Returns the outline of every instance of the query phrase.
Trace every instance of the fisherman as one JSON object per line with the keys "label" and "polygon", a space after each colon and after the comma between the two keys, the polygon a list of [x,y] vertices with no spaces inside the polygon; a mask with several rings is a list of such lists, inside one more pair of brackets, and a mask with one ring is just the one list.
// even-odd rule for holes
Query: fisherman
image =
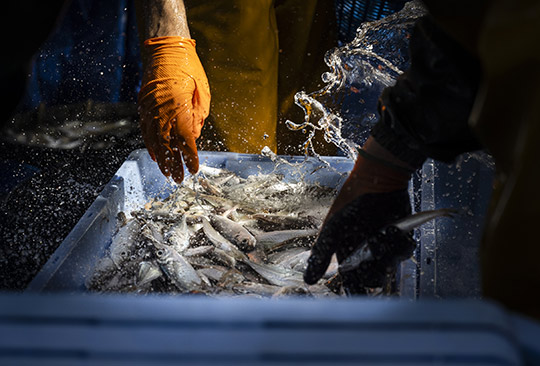
{"label": "fisherman", "polygon": [[[303,119],[303,111],[294,104],[294,94],[302,88],[315,90],[322,86],[321,74],[326,71],[324,53],[337,44],[335,21],[334,2],[325,0],[162,0],[151,1],[134,0],[144,69],[140,109],[142,133],[146,146],[155,156],[162,171],[169,175],[172,167],[178,167],[172,174],[177,181],[181,181],[182,154],[188,155],[188,168],[193,171],[197,157],[194,141],[201,133],[204,119],[208,116],[198,147],[213,151],[229,151],[245,153],[260,153],[265,145],[277,152],[277,135],[280,134],[280,153],[291,152],[300,145],[304,136],[287,129],[283,121]],[[43,42],[46,36],[70,2],[59,0],[45,7],[33,0],[29,3],[11,4],[13,14],[24,14],[29,9],[41,9],[31,18],[39,31],[25,43],[10,41],[10,49],[15,50],[0,73],[0,78],[13,88],[7,89],[4,100],[10,102],[0,122],[5,123],[21,99],[32,55]],[[68,45],[67,54],[58,57],[59,62],[74,62],[64,67],[43,63],[38,78],[44,78],[44,89],[51,88],[58,81],[46,79],[51,75],[60,78],[69,73],[69,81],[85,77],[70,74],[103,62],[99,59],[85,59],[79,55],[89,49],[73,42],[85,43],[83,35],[72,38],[55,38],[62,45],[55,45],[52,51],[64,51],[64,42]],[[120,7],[102,0],[74,1],[76,10],[85,14],[76,19],[86,21],[99,31],[101,19],[84,18],[100,13],[100,9],[110,5]],[[102,43],[130,46],[130,40],[110,38],[104,33]],[[110,71],[112,80],[118,74],[133,72],[136,67],[128,64],[126,69]],[[110,95],[88,88],[90,92],[80,94],[106,98]],[[135,79],[131,74],[120,78],[119,83]],[[71,104],[79,92],[69,90]],[[97,35],[91,34],[87,43],[91,47]],[[129,17],[131,13],[125,9],[119,17]],[[38,62],[52,58],[46,53]],[[73,56],[68,49],[79,47]],[[115,57],[123,52],[112,48]],[[61,97],[57,97],[52,103],[62,103]],[[37,81],[30,86],[39,90]],[[172,156],[165,160],[165,150]],[[188,115],[196,115],[196,122]],[[125,31],[119,38],[127,36]],[[103,81],[97,85],[108,85]],[[37,91],[38,98],[43,96]],[[108,59],[102,63],[108,65]]]}
{"label": "fisherman", "polygon": [[325,72],[323,53],[336,44],[332,24],[335,19],[332,1],[314,0],[264,0],[255,2],[251,0],[217,1],[170,0],[148,1],[136,0],[139,34],[142,41],[143,79],[139,97],[140,125],[146,147],[164,174],[179,182],[183,179],[183,163],[192,174],[198,170],[197,146],[195,141],[201,134],[204,120],[208,117],[207,127],[200,142],[206,150],[223,150],[246,153],[260,153],[265,145],[276,151],[278,133],[281,146],[298,146],[301,141],[293,142],[285,132],[286,126],[278,120],[303,118],[303,111],[294,105],[294,94],[302,87],[315,89],[321,78],[315,76]]}
{"label": "fisherman", "polygon": [[309,260],[304,280],[310,284],[321,278],[334,252],[341,263],[363,240],[368,240],[374,258],[363,262],[357,269],[342,273],[344,287],[349,294],[364,294],[371,288],[382,286],[394,274],[399,263],[411,256],[415,246],[410,235],[396,231],[381,234],[380,229],[411,213],[407,185],[412,173],[429,157],[449,163],[460,153],[486,148],[496,162],[496,180],[481,247],[481,268],[483,295],[502,303],[510,309],[540,319],[540,302],[536,293],[540,286],[540,248],[536,226],[540,217],[540,195],[537,187],[540,177],[538,166],[540,130],[540,70],[539,65],[540,13],[536,2],[523,0],[516,1],[494,0],[472,3],[463,1],[449,2],[425,1],[430,14],[418,22],[410,39],[411,67],[399,77],[395,85],[384,90],[379,100],[380,119],[362,149],[351,173],[330,209]]}

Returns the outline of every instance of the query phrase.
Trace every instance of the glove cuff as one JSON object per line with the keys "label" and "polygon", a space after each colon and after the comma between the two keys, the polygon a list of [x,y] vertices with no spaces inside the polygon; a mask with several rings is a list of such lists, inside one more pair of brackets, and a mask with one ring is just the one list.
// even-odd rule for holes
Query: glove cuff
{"label": "glove cuff", "polygon": [[351,173],[341,189],[327,215],[327,219],[332,215],[337,212],[358,197],[370,193],[385,193],[399,191],[406,191],[413,171],[408,169],[406,165],[399,165],[400,161],[392,157],[386,150],[382,150],[373,139],[368,139],[368,142],[364,145],[365,149],[360,151]]}
{"label": "glove cuff", "polygon": [[157,46],[161,46],[178,45],[185,47],[196,47],[196,40],[179,36],[164,36],[162,37],[156,37],[148,39],[143,42],[144,46],[153,48]]}
{"label": "glove cuff", "polygon": [[364,158],[366,159],[382,165],[386,167],[394,170],[397,172],[402,172],[400,173],[411,175],[415,170],[402,166],[395,164],[390,161],[385,160],[381,158],[371,154],[365,150],[363,149],[358,149],[358,154]]}
{"label": "glove cuff", "polygon": [[[371,135],[386,149],[395,156],[412,167],[417,169],[421,167],[427,158],[427,155],[421,151],[419,146],[414,143],[409,137],[400,135],[390,127],[381,121],[380,121],[371,129]],[[385,121],[387,122],[393,117],[390,117],[391,113],[386,108],[383,112]]]}
{"label": "glove cuff", "polygon": [[378,158],[362,150],[357,159],[354,167],[351,173],[350,179],[354,181],[356,189],[360,189],[362,194],[371,193],[381,193],[402,190],[406,190],[413,171],[397,166],[387,161]]}

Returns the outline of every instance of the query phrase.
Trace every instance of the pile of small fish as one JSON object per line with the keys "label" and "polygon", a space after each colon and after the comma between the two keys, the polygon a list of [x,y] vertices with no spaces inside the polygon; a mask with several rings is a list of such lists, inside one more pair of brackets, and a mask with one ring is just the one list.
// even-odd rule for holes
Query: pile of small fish
{"label": "pile of small fish", "polygon": [[94,274],[87,284],[89,290],[101,292],[131,292],[143,294],[156,292],[202,294],[210,296],[239,296],[272,297],[287,295],[298,295],[318,297],[340,296],[335,257],[326,274],[317,284],[309,286],[304,283],[303,276],[312,245],[328,209],[336,193],[333,189],[303,182],[285,182],[280,174],[258,174],[243,178],[232,172],[223,169],[201,166],[200,173],[189,177],[166,199],[151,201],[138,211],[119,215],[119,227],[105,256],[98,262]]}

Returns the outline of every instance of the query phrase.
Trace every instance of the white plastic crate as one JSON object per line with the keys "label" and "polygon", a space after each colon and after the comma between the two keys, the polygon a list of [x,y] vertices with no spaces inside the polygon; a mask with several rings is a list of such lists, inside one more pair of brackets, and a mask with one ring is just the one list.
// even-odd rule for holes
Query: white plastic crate
{"label": "white plastic crate", "polygon": [[[512,318],[496,305],[478,301],[421,301],[360,299],[322,300],[297,299],[271,300],[239,299],[211,299],[189,296],[109,296],[81,294],[45,295],[0,295],[0,365],[168,365],[174,364],[219,365],[443,365],[524,365],[523,353]],[[533,326],[527,337],[540,335],[538,328]],[[540,345],[535,349],[529,344],[529,355],[539,354]]]}

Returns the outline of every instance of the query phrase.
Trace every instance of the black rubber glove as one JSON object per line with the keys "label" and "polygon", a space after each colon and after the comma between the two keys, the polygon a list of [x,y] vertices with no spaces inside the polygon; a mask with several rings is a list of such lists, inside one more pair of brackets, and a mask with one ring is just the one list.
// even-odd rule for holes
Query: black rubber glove
{"label": "black rubber glove", "polygon": [[[411,256],[416,245],[410,233],[404,233],[397,229],[388,226],[399,219],[411,214],[409,195],[405,189],[393,192],[364,194],[349,203],[337,212],[325,223],[313,248],[304,277],[306,284],[314,284],[323,276],[335,252],[340,263],[367,240],[374,258],[361,264],[357,269],[341,273],[344,290],[349,294],[365,294],[368,288],[382,287],[386,282],[389,276],[393,276],[399,263]],[[382,228],[388,228],[382,233]]]}

